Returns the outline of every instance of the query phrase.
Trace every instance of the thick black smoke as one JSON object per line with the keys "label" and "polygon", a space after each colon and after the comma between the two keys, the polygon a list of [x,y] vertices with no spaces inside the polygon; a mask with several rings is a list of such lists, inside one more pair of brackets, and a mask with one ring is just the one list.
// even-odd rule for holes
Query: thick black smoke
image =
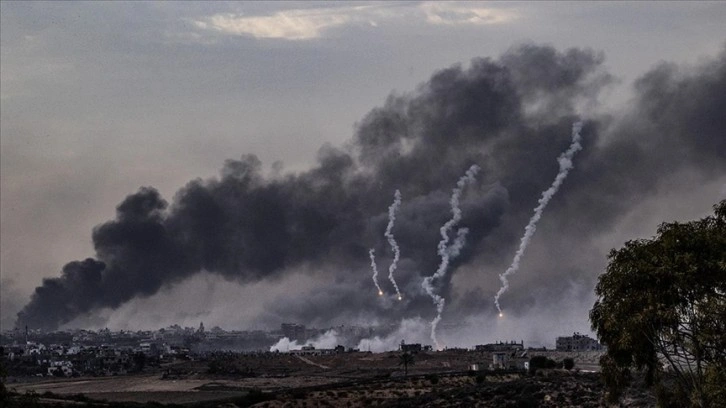
{"label": "thick black smoke", "polygon": [[[438,72],[411,94],[395,95],[361,119],[349,148],[321,147],[317,166],[307,172],[270,177],[261,175],[261,163],[254,155],[227,161],[217,179],[191,181],[176,194],[170,206],[153,188],[144,187],[118,205],[116,219],[96,227],[92,235],[97,258],[67,264],[58,278],[45,279],[18,317],[17,325],[52,329],[99,308],[115,308],[137,296],[147,296],[203,270],[245,283],[277,278],[300,265],[336,267],[340,272],[329,291],[317,294],[314,302],[302,302],[293,294],[269,313],[322,322],[334,313],[353,316],[362,310],[377,311],[376,297],[366,273],[370,246],[383,255],[388,250],[383,234],[392,192],[400,188],[404,200],[393,231],[404,253],[397,276],[406,297],[402,311],[431,317],[431,301],[419,292],[420,278],[436,270],[438,229],[450,217],[448,199],[456,181],[474,162],[482,167],[477,184],[468,188],[462,203],[464,218],[460,224],[470,229],[465,249],[451,269],[476,261],[502,266],[511,260],[511,255],[541,191],[548,187],[557,171],[556,157],[568,146],[578,106],[595,103],[599,91],[611,81],[602,68],[603,56],[590,50],[571,49],[561,53],[549,46],[524,45],[513,49],[498,59],[474,59],[469,67],[454,66]],[[550,244],[554,250],[586,244],[590,235],[609,229],[627,209],[656,190],[663,179],[682,169],[697,172],[705,182],[724,175],[726,164],[726,52],[695,70],[684,72],[666,64],[643,76],[636,84],[637,98],[626,117],[584,117],[583,150],[575,160],[575,167],[544,215],[545,225],[556,225],[563,238]],[[598,272],[555,258],[538,266],[534,279],[548,296],[558,296],[552,277],[583,280],[586,287]],[[453,303],[461,313],[491,308],[491,294],[469,293]],[[532,306],[527,297],[520,298],[517,308]],[[448,295],[449,281],[441,283],[441,293]]]}

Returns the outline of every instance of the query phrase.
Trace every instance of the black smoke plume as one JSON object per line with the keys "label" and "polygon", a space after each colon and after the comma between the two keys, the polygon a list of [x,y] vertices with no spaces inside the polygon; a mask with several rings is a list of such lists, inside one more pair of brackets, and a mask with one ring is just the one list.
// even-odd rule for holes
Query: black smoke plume
{"label": "black smoke plume", "polygon": [[[53,330],[77,317],[104,308],[116,308],[136,297],[148,296],[203,270],[243,283],[278,278],[299,266],[340,266],[340,278],[312,302],[301,302],[293,295],[269,312],[309,321],[323,321],[334,314],[354,316],[364,310],[379,310],[368,272],[368,247],[383,255],[388,250],[382,236],[387,220],[386,212],[392,193],[398,188],[406,199],[397,217],[394,233],[403,251],[399,276],[406,300],[401,313],[432,318],[434,311],[423,292],[409,292],[436,269],[438,229],[449,216],[448,197],[455,181],[474,163],[483,169],[462,200],[462,226],[469,228],[466,247],[437,291],[449,298],[450,279],[463,264],[506,266],[539,195],[558,172],[556,157],[568,146],[573,122],[583,118],[583,148],[568,179],[543,216],[543,229],[555,225],[562,238],[545,244],[555,249],[578,247],[587,254],[591,237],[610,229],[634,204],[654,194],[669,175],[685,170],[696,173],[704,182],[725,176],[726,156],[726,52],[700,67],[688,70],[661,64],[636,82],[636,98],[624,116],[594,115],[579,119],[578,106],[595,104],[599,93],[612,79],[602,68],[604,55],[584,48],[560,52],[549,46],[524,45],[512,49],[498,59],[478,58],[467,67],[456,65],[438,72],[411,93],[390,96],[382,107],[373,109],[359,123],[352,141],[345,149],[322,146],[316,167],[303,173],[264,177],[259,160],[251,154],[225,163],[218,178],[191,181],[168,203],[152,187],[144,187],[118,205],[116,218],[93,229],[96,257],[64,265],[60,277],[44,279],[18,317],[17,325]],[[597,259],[585,264],[559,257],[538,263],[533,271],[520,273],[517,278],[541,285],[541,295],[557,297],[560,284],[573,279],[592,285],[605,256],[594,252]],[[449,313],[474,313],[493,309],[494,284],[490,292],[473,291],[455,300]],[[511,291],[507,302],[513,314],[532,306],[531,295]],[[482,268],[483,277],[495,278],[503,269]]]}

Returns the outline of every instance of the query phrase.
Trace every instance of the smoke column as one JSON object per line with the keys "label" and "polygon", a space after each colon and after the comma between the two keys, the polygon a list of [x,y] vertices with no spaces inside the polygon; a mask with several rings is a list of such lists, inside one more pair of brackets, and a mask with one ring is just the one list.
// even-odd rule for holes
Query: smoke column
{"label": "smoke column", "polygon": [[453,217],[440,228],[440,233],[442,238],[438,245],[438,254],[441,258],[441,262],[436,272],[431,276],[424,279],[422,285],[427,294],[432,298],[437,310],[437,316],[431,321],[431,338],[436,348],[440,350],[440,345],[436,336],[436,328],[441,319],[441,315],[443,311],[445,303],[445,299],[434,292],[434,288],[432,284],[434,279],[441,278],[445,276],[450,261],[458,255],[465,242],[466,235],[469,229],[463,228],[459,229],[454,243],[448,248],[450,230],[461,220],[461,211],[459,207],[459,203],[460,197],[466,184],[474,181],[477,173],[480,169],[477,165],[472,165],[462,177],[458,180],[457,185],[453,190],[450,202]]}
{"label": "smoke column", "polygon": [[516,272],[519,268],[520,262],[524,252],[536,230],[536,225],[540,218],[545,207],[557,191],[573,166],[572,160],[575,153],[582,148],[580,141],[581,139],[580,132],[582,128],[582,122],[577,121],[572,125],[572,141],[568,149],[558,157],[559,171],[552,184],[542,195],[538,202],[538,206],[534,209],[534,213],[525,229],[525,233],[521,239],[519,247],[510,266],[504,273],[499,275],[502,285],[494,299],[500,317],[503,316],[499,301],[500,296],[509,288],[508,276]]}
{"label": "smoke column", "polygon": [[394,202],[389,208],[389,221],[384,235],[387,239],[394,253],[394,258],[389,268],[389,279],[395,288],[398,299],[401,300],[402,298],[400,291],[393,274],[396,269],[400,256],[400,250],[393,236],[392,231],[395,221],[395,214],[401,204],[401,192],[397,189],[394,195]]}
{"label": "smoke column", "polygon": [[371,262],[371,266],[373,273],[372,278],[375,285],[378,290],[379,297],[383,295],[383,292],[378,282],[377,275],[378,277],[378,272],[375,260],[375,252],[374,248],[369,250],[369,255]]}

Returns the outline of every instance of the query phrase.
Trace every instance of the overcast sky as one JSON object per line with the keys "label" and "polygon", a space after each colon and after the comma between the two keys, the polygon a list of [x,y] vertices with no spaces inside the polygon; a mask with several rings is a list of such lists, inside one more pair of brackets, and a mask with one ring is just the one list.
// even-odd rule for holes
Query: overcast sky
{"label": "overcast sky", "polygon": [[[168,202],[189,180],[215,178],[226,160],[253,153],[260,159],[262,175],[302,172],[315,166],[318,149],[326,143],[343,150],[352,143],[356,127],[373,108],[383,106],[388,96],[412,93],[439,70],[480,57],[496,59],[520,44],[550,45],[560,52],[572,47],[604,53],[601,69],[612,77],[598,94],[599,104],[578,104],[578,114],[618,115],[634,96],[633,82],[664,60],[687,70],[722,54],[726,40],[726,3],[722,2],[498,2],[494,3],[342,2],[203,2],[2,2],[1,6],[0,262],[2,306],[0,328],[10,328],[35,287],[46,277],[58,277],[66,262],[95,256],[91,233],[95,226],[114,218],[119,202],[143,186],[154,186]],[[136,324],[155,327],[176,322],[237,327],[259,324],[263,300],[318,287],[299,272],[283,281],[265,281],[248,285],[224,281],[212,273],[196,274],[149,296],[140,296],[96,323],[122,329]],[[723,172],[703,178],[680,175],[671,178],[674,189],[659,189],[629,208],[598,236],[597,248],[617,246],[629,237],[653,235],[659,215],[684,220],[704,216],[726,191]],[[510,244],[496,267],[506,266],[516,248]],[[193,300],[199,292],[222,300],[201,304]],[[586,331],[586,309],[576,323]],[[455,178],[448,184],[435,187],[450,192]],[[557,329],[568,330],[574,325],[560,322]],[[166,309],[158,306],[171,303],[180,306]],[[235,305],[222,313],[223,304]],[[521,205],[534,208],[535,200]]]}

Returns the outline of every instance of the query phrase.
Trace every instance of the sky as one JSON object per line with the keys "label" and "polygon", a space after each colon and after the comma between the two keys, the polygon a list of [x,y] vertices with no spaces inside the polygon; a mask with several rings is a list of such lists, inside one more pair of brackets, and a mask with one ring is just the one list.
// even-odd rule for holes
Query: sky
{"label": "sky", "polygon": [[[587,313],[594,300],[593,287],[607,262],[606,253],[629,239],[653,236],[659,222],[703,218],[726,193],[724,104],[726,60],[726,5],[722,2],[461,2],[0,2],[0,330],[12,328],[21,309],[24,322],[39,327],[156,328],[173,324],[272,329],[287,321],[323,327],[339,324],[383,324],[397,327],[392,334],[430,343],[426,327],[436,313],[420,282],[437,271],[439,229],[450,217],[449,199],[456,182],[473,163],[482,168],[475,182],[463,192],[461,227],[469,228],[463,251],[436,288],[447,300],[439,335],[450,346],[513,339],[551,345],[557,335],[589,331]],[[502,301],[507,318],[497,320],[493,300],[538,199],[557,175],[557,156],[568,148],[573,121],[583,121],[583,150],[574,156],[572,170],[547,208]],[[367,250],[375,248],[383,285],[393,256],[384,233],[395,189],[403,193],[398,222],[392,231],[402,249],[397,277],[406,301],[375,296]]]}

